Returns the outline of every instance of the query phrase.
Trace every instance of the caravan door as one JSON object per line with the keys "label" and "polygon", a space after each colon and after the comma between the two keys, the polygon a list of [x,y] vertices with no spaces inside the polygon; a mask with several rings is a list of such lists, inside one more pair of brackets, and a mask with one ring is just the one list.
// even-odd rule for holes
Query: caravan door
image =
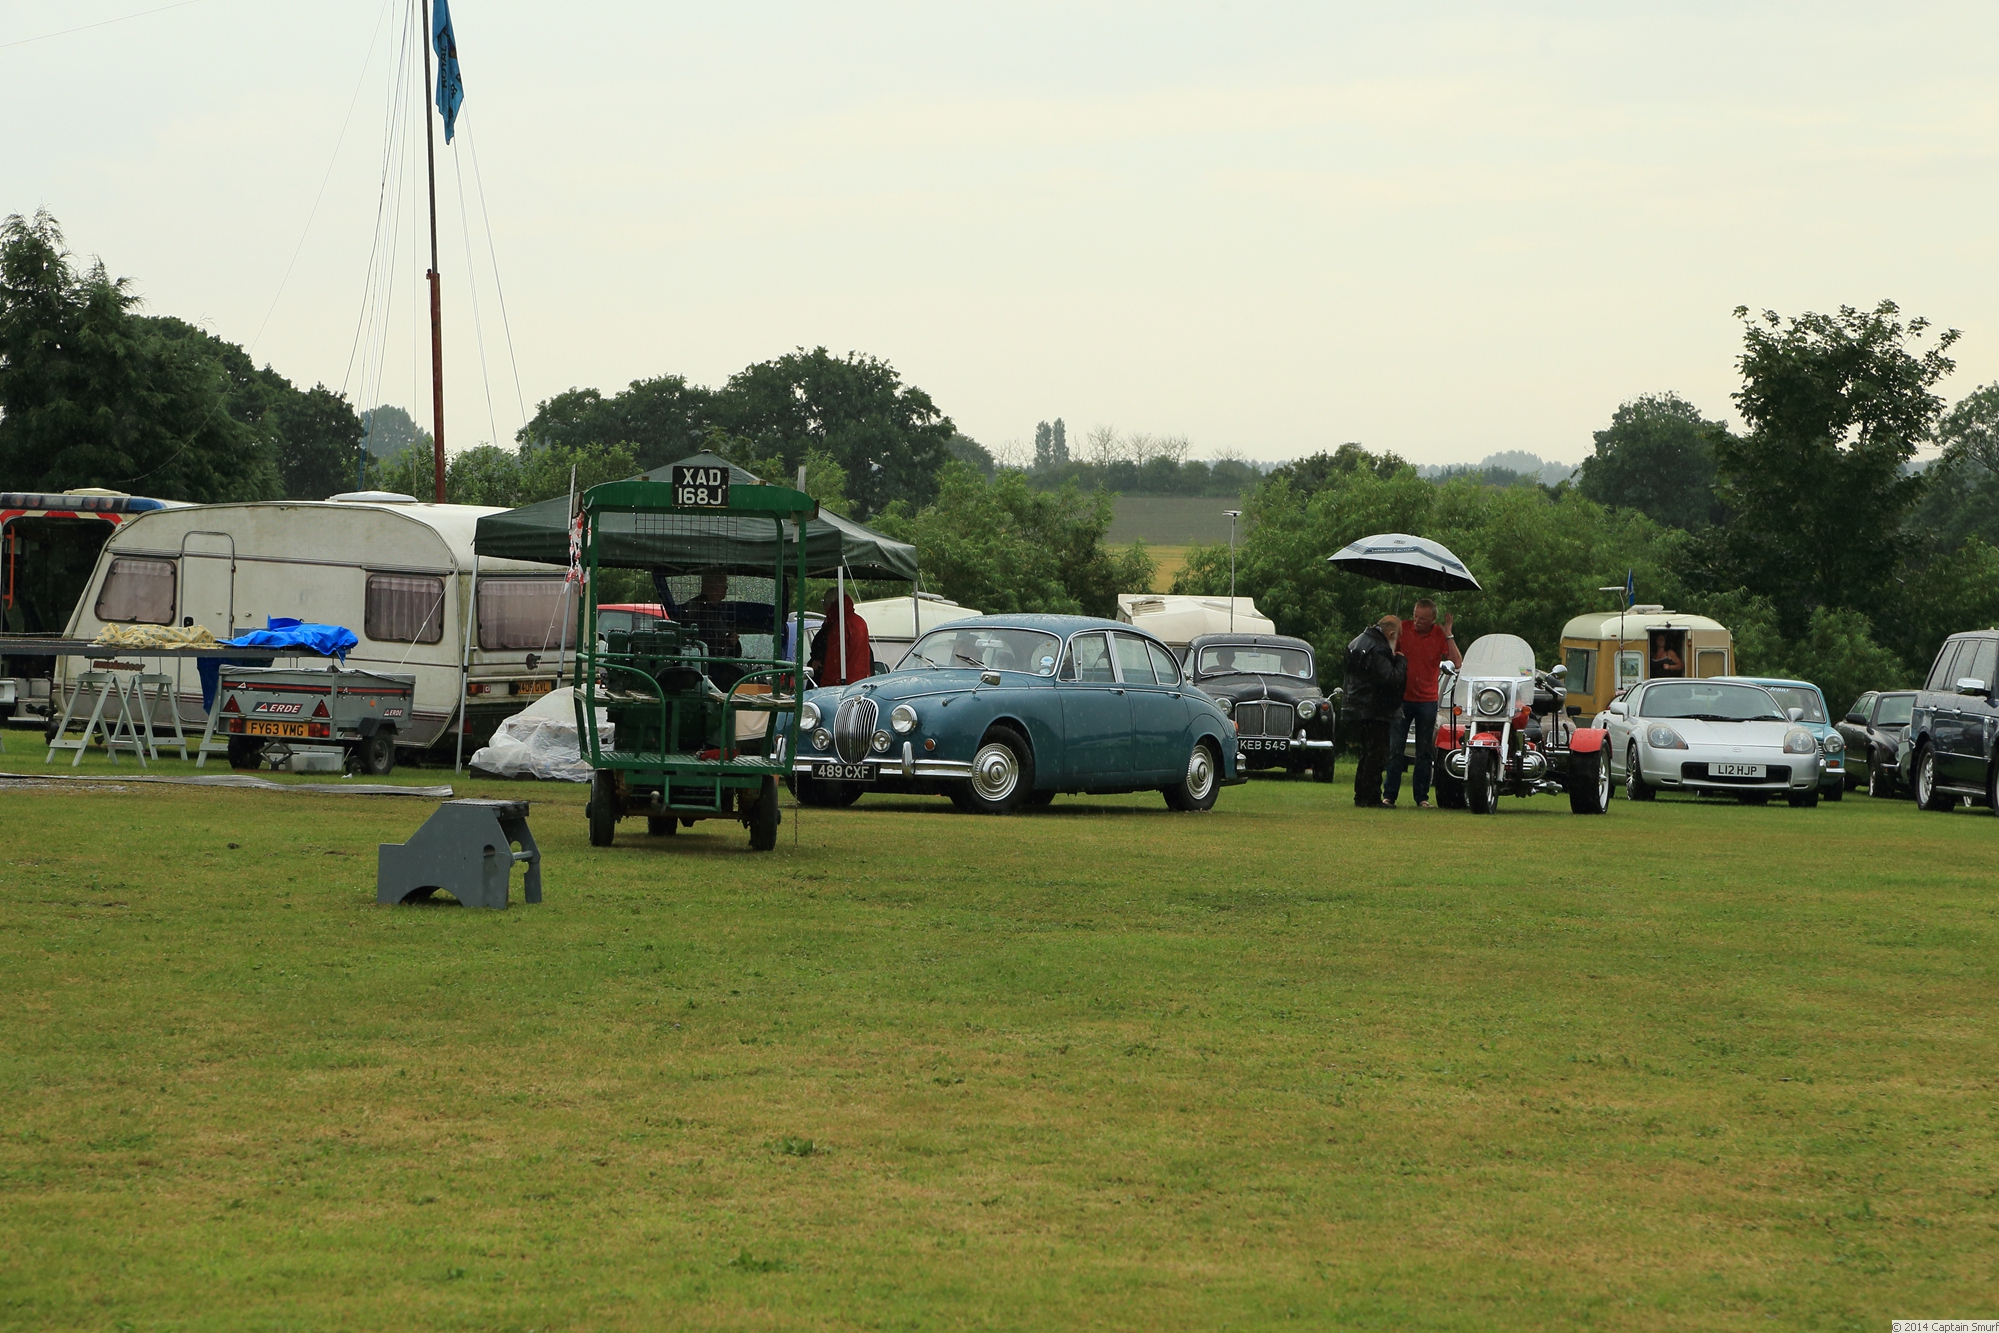
{"label": "caravan door", "polygon": [[236,562],[233,537],[225,532],[195,531],[187,533],[181,542],[179,579],[180,603],[176,624],[205,626],[219,640],[235,636],[234,599]]}

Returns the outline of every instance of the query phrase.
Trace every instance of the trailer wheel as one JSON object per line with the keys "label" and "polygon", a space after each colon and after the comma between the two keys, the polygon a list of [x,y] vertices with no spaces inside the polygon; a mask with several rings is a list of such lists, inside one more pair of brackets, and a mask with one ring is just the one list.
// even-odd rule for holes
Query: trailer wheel
{"label": "trailer wheel", "polygon": [[1498,805],[1498,753],[1489,747],[1474,747],[1469,750],[1464,795],[1468,809],[1475,814],[1494,814]]}
{"label": "trailer wheel", "polygon": [[248,771],[257,769],[261,766],[264,743],[260,741],[245,737],[231,737],[228,742],[228,762],[233,770]]}
{"label": "trailer wheel", "polygon": [[781,816],[775,777],[765,777],[763,781],[758,800],[751,809],[747,821],[749,827],[751,850],[761,852],[773,850],[776,845]]}
{"label": "trailer wheel", "polygon": [[395,734],[393,730],[384,728],[363,739],[355,749],[356,764],[361,773],[372,776],[385,776],[393,772],[395,763]]}
{"label": "trailer wheel", "polygon": [[1610,774],[1606,756],[1602,750],[1587,754],[1571,754],[1568,791],[1572,812],[1576,814],[1602,814],[1606,812],[1610,799]]}
{"label": "trailer wheel", "polygon": [[677,833],[679,825],[678,817],[670,816],[648,816],[647,821],[647,831],[650,836],[672,836]]}
{"label": "trailer wheel", "polygon": [[600,770],[593,775],[590,799],[586,808],[589,826],[589,840],[592,846],[607,847],[612,845],[619,816],[619,802],[614,773],[608,770]]}

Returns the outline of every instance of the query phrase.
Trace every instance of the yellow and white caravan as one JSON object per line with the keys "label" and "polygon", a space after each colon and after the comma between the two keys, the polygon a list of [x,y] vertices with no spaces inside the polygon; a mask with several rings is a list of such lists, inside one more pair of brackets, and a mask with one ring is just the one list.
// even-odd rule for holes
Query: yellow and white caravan
{"label": "yellow and white caravan", "polygon": [[1603,709],[1614,696],[1640,681],[1657,677],[1706,678],[1733,674],[1735,664],[1731,631],[1711,618],[1670,611],[1657,604],[1639,604],[1624,611],[1596,612],[1574,617],[1563,627],[1560,660],[1566,668],[1567,710],[1590,718]]}

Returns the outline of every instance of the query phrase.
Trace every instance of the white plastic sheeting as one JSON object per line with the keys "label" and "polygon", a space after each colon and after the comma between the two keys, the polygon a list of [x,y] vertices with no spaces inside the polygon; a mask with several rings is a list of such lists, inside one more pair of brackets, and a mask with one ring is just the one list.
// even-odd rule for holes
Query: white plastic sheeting
{"label": "white plastic sheeting", "polygon": [[[554,690],[524,710],[502,721],[489,744],[474,753],[470,762],[474,772],[505,777],[530,777],[547,780],[588,782],[594,770],[581,755],[572,688]],[[613,745],[613,727],[607,722],[604,708],[597,709],[600,741],[607,749]]]}

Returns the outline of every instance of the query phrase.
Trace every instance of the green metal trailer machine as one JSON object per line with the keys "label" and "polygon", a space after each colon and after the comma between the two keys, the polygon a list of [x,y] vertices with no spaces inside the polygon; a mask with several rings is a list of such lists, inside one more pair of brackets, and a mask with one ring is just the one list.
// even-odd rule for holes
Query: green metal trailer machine
{"label": "green metal trailer machine", "polygon": [[[580,497],[580,558],[588,594],[578,603],[576,705],[583,755],[595,769],[588,808],[590,842],[610,846],[620,818],[642,815],[656,837],[705,819],[735,819],[748,827],[752,850],[769,851],[778,839],[780,781],[789,774],[788,738],[796,735],[806,648],[803,633],[786,650],[786,621],[803,624],[808,548],[817,537],[839,562],[838,534],[817,523],[817,503],[797,489],[759,484],[715,457],[674,464],[670,479],[639,479],[599,484]],[[645,568],[656,580],[729,577],[726,601],[703,597],[650,629],[598,629],[599,573],[605,567]],[[602,708],[610,727],[609,744],[597,720]]]}

